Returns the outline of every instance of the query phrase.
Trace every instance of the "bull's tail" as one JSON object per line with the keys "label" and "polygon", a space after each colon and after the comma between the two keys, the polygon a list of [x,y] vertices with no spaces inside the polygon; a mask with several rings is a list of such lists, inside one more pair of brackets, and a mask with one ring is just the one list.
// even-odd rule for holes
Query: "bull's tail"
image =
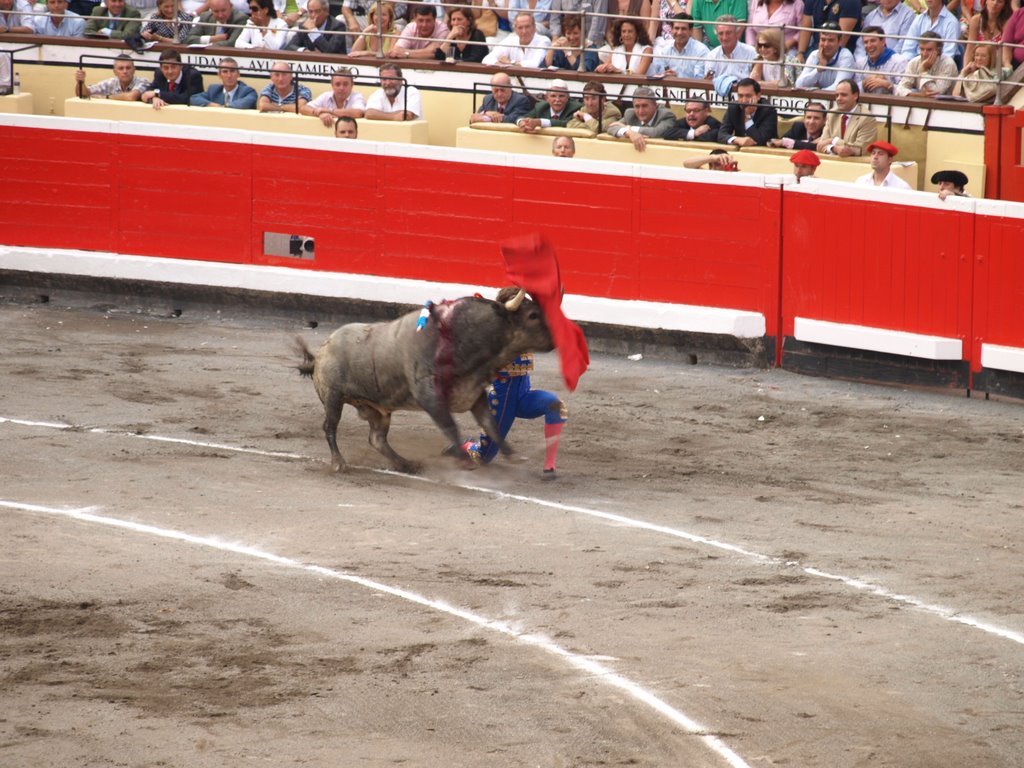
{"label": "bull's tail", "polygon": [[316,359],[314,354],[309,348],[304,339],[300,336],[296,336],[294,342],[295,349],[302,357],[302,361],[296,368],[302,376],[311,378],[314,372]]}

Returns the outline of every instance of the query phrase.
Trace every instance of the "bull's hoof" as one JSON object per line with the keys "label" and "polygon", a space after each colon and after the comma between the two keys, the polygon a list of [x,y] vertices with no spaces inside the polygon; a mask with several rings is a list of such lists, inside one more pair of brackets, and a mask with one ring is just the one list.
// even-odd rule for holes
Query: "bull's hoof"
{"label": "bull's hoof", "polygon": [[343,462],[332,462],[332,471],[335,473],[343,473],[347,471],[347,465]]}

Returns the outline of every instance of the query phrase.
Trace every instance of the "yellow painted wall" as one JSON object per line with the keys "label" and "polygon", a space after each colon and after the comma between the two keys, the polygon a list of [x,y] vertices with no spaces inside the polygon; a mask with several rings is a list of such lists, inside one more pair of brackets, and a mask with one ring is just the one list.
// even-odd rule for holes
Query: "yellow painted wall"
{"label": "yellow painted wall", "polygon": [[928,131],[927,136],[927,146],[922,188],[927,191],[934,191],[937,186],[930,183],[931,175],[940,170],[959,170],[966,174],[969,180],[967,191],[972,197],[983,197],[985,187],[984,136],[954,133],[943,131]]}

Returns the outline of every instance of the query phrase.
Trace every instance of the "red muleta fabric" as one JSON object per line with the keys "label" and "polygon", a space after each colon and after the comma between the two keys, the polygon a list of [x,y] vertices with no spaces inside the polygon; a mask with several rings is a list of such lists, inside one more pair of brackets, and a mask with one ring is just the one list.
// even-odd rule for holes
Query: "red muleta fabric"
{"label": "red muleta fabric", "polygon": [[512,238],[501,243],[501,250],[506,263],[506,270],[509,281],[523,289],[539,304],[545,316],[554,343],[559,352],[564,382],[570,392],[575,391],[580,378],[589,366],[589,353],[584,333],[578,325],[566,317],[561,309],[562,289],[559,266],[554,250],[548,241],[539,234],[535,233]]}

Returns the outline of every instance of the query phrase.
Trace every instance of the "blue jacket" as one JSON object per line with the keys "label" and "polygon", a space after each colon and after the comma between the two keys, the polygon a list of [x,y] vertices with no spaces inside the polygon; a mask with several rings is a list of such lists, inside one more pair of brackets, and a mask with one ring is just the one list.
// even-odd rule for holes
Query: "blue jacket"
{"label": "blue jacket", "polygon": [[[229,108],[242,109],[255,109],[257,105],[258,95],[254,89],[243,82],[239,80],[236,91]],[[223,84],[218,83],[209,87],[207,91],[193,95],[190,101],[190,105],[196,107],[204,107],[212,103],[223,106],[225,101]]]}

